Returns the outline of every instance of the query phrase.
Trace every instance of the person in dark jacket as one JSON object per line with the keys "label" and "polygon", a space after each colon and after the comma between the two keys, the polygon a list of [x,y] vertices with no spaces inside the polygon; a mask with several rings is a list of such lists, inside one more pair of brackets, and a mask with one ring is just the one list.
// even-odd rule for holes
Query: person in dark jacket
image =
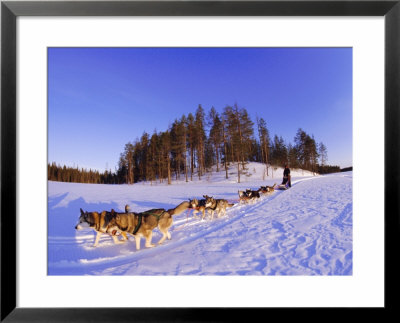
{"label": "person in dark jacket", "polygon": [[284,171],[283,174],[283,179],[282,184],[284,184],[285,185],[288,181],[288,186],[291,187],[291,181],[290,170],[288,166],[289,165],[285,165]]}

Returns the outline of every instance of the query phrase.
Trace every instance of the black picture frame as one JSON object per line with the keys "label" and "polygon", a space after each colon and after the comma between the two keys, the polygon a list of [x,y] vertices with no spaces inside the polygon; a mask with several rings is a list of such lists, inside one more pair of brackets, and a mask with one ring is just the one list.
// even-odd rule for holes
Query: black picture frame
{"label": "black picture frame", "polygon": [[[384,307],[366,311],[368,318],[374,319],[374,315],[382,321],[382,314],[393,315],[397,307],[399,280],[395,262],[399,254],[400,205],[399,182],[400,149],[399,145],[400,103],[400,0],[360,1],[332,1],[327,0],[301,1],[286,1],[263,0],[259,1],[77,1],[66,1],[2,1],[1,6],[1,283],[1,322],[84,322],[88,321],[105,322],[150,322],[229,321],[247,321],[267,319],[265,311],[269,310],[283,313],[287,308],[274,309],[238,308],[98,308],[17,308],[16,303],[17,298],[16,255],[17,235],[16,228],[16,194],[17,190],[16,175],[16,137],[17,133],[16,116],[16,19],[20,16],[383,16],[385,20],[385,168],[384,174],[385,232],[385,294]],[[300,320],[304,309],[292,309],[301,315],[295,318]],[[337,311],[325,308],[331,318]],[[238,290],[238,297],[244,297]],[[304,318],[310,319],[307,313]]]}

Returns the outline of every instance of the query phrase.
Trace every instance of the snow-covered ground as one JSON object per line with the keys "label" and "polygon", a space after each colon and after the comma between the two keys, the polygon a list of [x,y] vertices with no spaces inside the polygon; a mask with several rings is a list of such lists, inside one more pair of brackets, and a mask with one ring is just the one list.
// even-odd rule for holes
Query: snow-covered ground
{"label": "snow-covered ground", "polygon": [[[175,181],[170,185],[163,183],[139,183],[132,185],[104,185],[48,182],[48,275],[273,275],[353,275],[353,229],[352,172],[315,176],[309,172],[292,170],[292,188],[286,191],[276,191],[271,195],[263,197],[251,204],[238,204],[238,190],[280,183],[283,169],[275,169],[267,178],[264,174],[264,165],[250,162],[247,166],[247,174],[241,175],[241,183],[238,183],[234,164],[229,171],[229,179],[225,180],[225,170],[205,176],[200,180],[195,175],[193,182]],[[110,236],[102,235],[98,247],[92,247],[96,233],[91,229],[75,231],[80,208],[86,211],[118,210],[123,212],[125,204],[130,204],[132,211],[143,211],[154,208],[171,208],[190,198],[202,198],[203,194],[226,199],[237,204],[228,210],[225,217],[202,220],[194,218],[191,212],[186,212],[174,217],[174,223],[170,230],[172,238],[153,248],[145,248],[143,238],[141,250],[137,251],[133,237],[127,243],[115,245]],[[157,243],[162,234],[156,228],[153,235],[153,243]]]}

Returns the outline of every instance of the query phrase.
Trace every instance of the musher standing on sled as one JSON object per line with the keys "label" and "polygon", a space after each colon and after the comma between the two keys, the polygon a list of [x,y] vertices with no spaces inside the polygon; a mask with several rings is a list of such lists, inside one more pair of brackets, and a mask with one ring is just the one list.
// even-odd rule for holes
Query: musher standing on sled
{"label": "musher standing on sled", "polygon": [[282,182],[283,186],[284,184],[285,186],[288,181],[288,186],[291,187],[291,181],[290,170],[287,164],[286,166],[285,164],[285,168],[283,174],[283,180]]}

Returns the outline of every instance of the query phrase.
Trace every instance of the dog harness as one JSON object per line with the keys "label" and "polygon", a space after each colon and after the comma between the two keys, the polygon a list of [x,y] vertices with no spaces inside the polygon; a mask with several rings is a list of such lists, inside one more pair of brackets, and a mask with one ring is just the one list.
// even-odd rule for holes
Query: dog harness
{"label": "dog harness", "polygon": [[138,214],[138,222],[132,234],[135,235],[139,229],[141,225],[143,215],[141,214],[142,213]]}
{"label": "dog harness", "polygon": [[158,223],[160,219],[163,214],[167,212],[164,209],[163,212],[159,215],[155,213],[148,211],[143,212],[138,214],[138,222],[133,232],[132,233],[134,236],[137,233],[140,228],[141,224],[142,224],[142,220],[143,216],[146,216],[153,215],[157,220]]}

